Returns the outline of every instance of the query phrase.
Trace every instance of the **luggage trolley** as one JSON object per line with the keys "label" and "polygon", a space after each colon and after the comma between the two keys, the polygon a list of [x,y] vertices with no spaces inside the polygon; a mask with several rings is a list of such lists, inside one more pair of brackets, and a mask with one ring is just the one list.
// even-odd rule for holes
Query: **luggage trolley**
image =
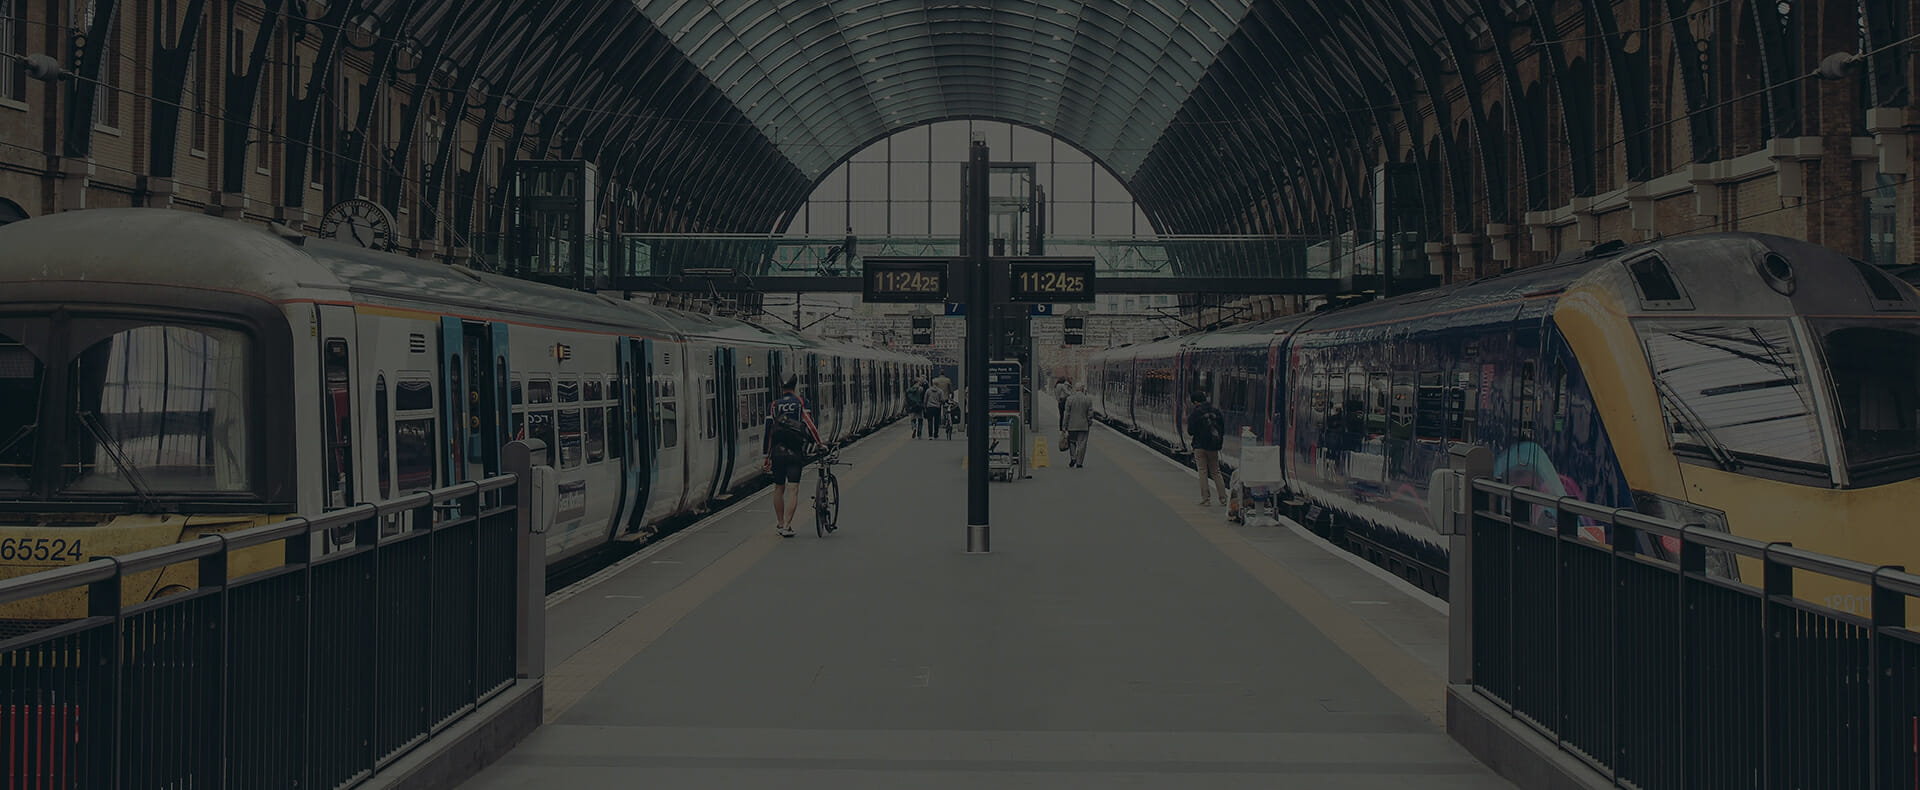
{"label": "luggage trolley", "polygon": [[1284,494],[1284,482],[1280,467],[1280,446],[1243,444],[1240,451],[1240,467],[1233,471],[1232,494],[1239,499],[1240,522],[1253,526],[1271,526],[1279,524],[1280,501]]}

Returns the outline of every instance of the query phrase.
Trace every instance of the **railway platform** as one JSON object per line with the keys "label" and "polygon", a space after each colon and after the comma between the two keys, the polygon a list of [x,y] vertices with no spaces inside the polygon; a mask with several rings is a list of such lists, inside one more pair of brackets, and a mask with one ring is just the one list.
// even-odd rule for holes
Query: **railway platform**
{"label": "railway platform", "polygon": [[1511,788],[1449,738],[1443,727],[1446,656],[1445,605],[1288,527],[1244,527],[1226,522],[1222,507],[1198,507],[1193,473],[1104,427],[1096,428],[1085,468],[1071,468],[1059,456],[1028,478],[992,488],[993,553],[965,555],[964,440],[916,440],[902,421],[851,447],[843,470],[841,530],[819,539],[803,512],[798,538],[776,537],[770,494],[764,493],[549,597],[544,725],[465,788],[1034,787],[1088,786],[1390,788]]}

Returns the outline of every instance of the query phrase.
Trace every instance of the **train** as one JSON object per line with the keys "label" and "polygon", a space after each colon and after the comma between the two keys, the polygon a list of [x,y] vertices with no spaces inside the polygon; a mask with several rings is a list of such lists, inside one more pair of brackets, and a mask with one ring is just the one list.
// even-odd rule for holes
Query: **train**
{"label": "train", "polygon": [[[1228,418],[1222,464],[1236,468],[1247,445],[1279,446],[1278,495],[1313,522],[1419,587],[1445,598],[1449,543],[1429,523],[1427,501],[1432,472],[1449,464],[1448,447],[1460,442],[1489,449],[1498,479],[1542,491],[1871,563],[1920,565],[1911,523],[1920,495],[1920,293],[1877,267],[1809,243],[1765,234],[1717,233],[1591,247],[1545,264],[1421,292],[1098,352],[1088,360],[1089,389],[1101,418],[1173,454],[1188,452],[1184,424],[1191,392],[1202,391]],[[1855,589],[1796,590],[1836,609],[1859,612],[1868,604]],[[1757,580],[1757,569],[1714,553],[1710,571],[1725,578]],[[1670,560],[1678,546],[1664,538],[1637,548]],[[1609,542],[1604,527],[1582,523],[1579,537]],[[1555,524],[1552,509],[1537,509],[1538,525]]]}
{"label": "train", "polygon": [[[288,230],[164,208],[65,211],[0,228],[0,579],[394,496],[500,474],[504,446],[518,437],[543,440],[560,496],[544,550],[551,566],[619,541],[644,539],[675,518],[704,511],[760,480],[766,415],[784,377],[795,377],[826,441],[845,441],[901,415],[909,382],[931,370],[922,356],[810,338],[737,320],[678,311],[319,239]],[[0,637],[64,616],[73,601],[29,601],[0,612]],[[170,568],[127,587],[132,602],[191,587],[191,568]],[[280,561],[268,550],[254,556],[263,565]]]}

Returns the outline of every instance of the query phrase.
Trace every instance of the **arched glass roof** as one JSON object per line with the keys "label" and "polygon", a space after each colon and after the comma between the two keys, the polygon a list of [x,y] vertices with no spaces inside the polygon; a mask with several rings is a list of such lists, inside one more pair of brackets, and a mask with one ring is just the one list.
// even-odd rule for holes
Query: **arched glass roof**
{"label": "arched glass roof", "polygon": [[1125,179],[1131,177],[1248,12],[1246,0],[1137,0],[1131,3],[1010,0],[798,0],[640,0],[639,9],[806,176],[815,179],[856,148],[891,132],[942,118],[993,118],[1045,129],[1090,151]]}

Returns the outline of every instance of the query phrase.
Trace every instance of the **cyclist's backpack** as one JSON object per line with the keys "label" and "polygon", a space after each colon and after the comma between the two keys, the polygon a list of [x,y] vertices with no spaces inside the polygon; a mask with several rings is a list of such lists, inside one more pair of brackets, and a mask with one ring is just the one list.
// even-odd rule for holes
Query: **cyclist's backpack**
{"label": "cyclist's backpack", "polygon": [[771,443],[776,455],[800,455],[811,438],[805,426],[799,419],[776,410],[771,419],[770,429]]}

